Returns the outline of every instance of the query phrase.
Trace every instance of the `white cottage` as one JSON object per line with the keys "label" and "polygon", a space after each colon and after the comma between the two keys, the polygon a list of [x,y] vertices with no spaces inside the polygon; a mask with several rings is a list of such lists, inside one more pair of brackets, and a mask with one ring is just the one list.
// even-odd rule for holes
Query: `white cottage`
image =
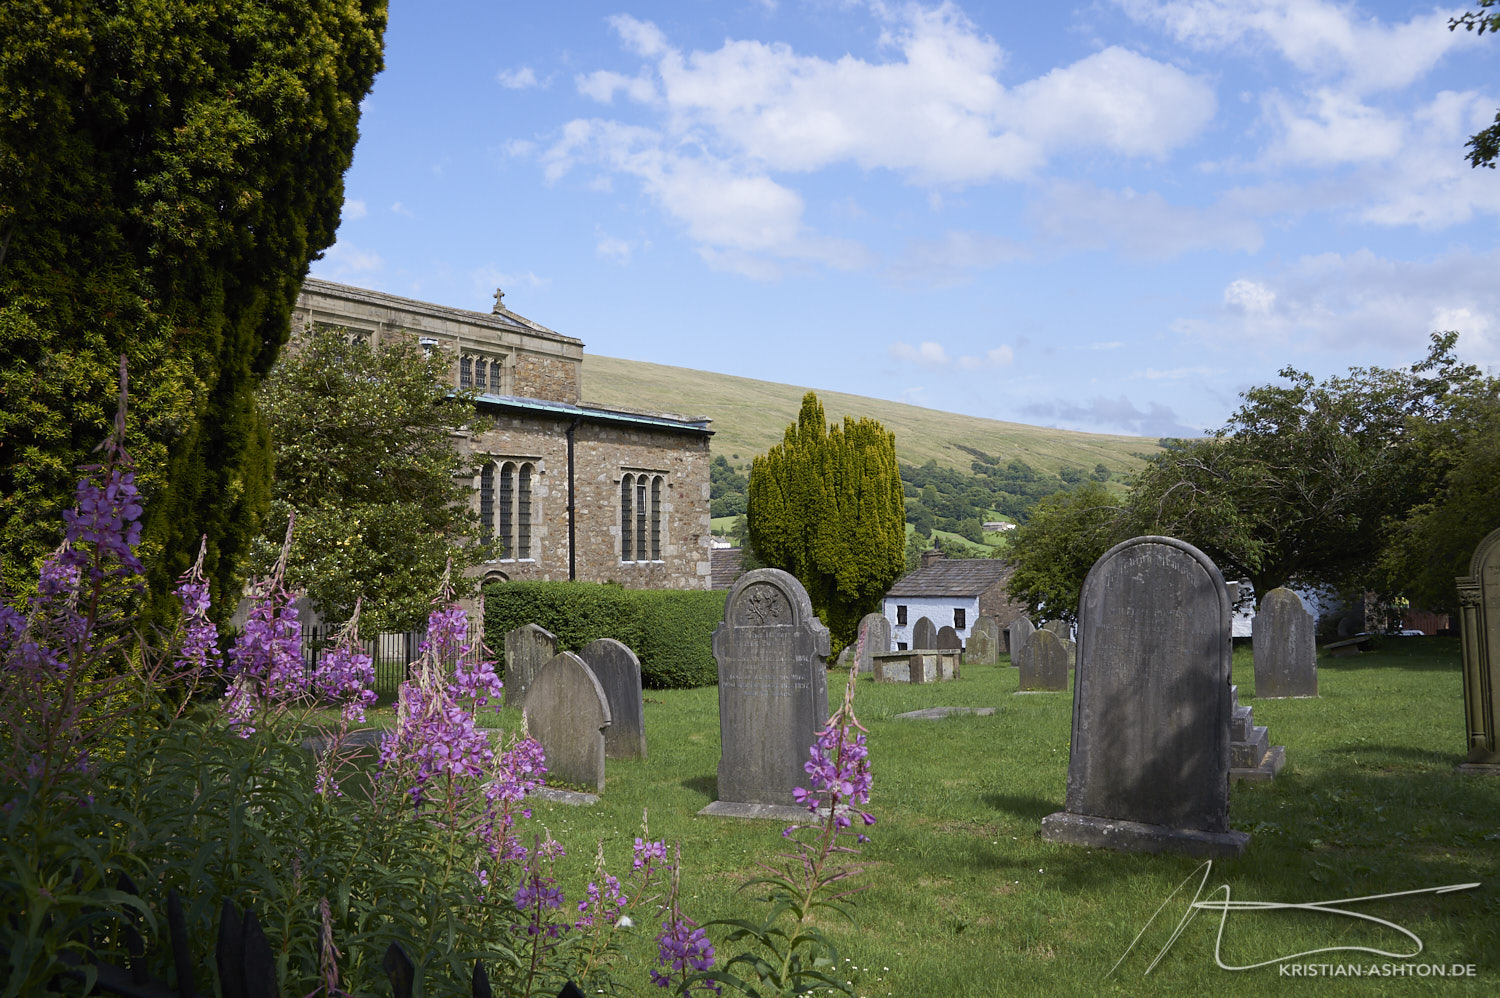
{"label": "white cottage", "polygon": [[1024,612],[1024,607],[1011,601],[1006,586],[1015,567],[1003,559],[946,559],[939,550],[924,553],[922,567],[898,580],[883,598],[883,613],[891,624],[894,650],[904,650],[910,648],[912,628],[920,618],[927,617],[937,629],[952,625],[965,644],[973,621],[981,614],[994,616],[1002,629]]}

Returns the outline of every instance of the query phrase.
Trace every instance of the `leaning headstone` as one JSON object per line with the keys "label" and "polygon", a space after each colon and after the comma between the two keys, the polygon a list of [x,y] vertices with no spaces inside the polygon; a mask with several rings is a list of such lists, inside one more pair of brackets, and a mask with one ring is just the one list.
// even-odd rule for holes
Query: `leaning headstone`
{"label": "leaning headstone", "polygon": [[1313,619],[1297,593],[1285,588],[1276,588],[1266,594],[1252,622],[1252,642],[1255,678],[1255,696],[1259,699],[1317,696],[1316,644]]}
{"label": "leaning headstone", "polygon": [[937,629],[931,620],[925,616],[918,619],[912,627],[912,642],[911,646],[913,650],[936,649]]}
{"label": "leaning headstone", "polygon": [[1010,658],[1013,665],[1018,665],[1017,657],[1024,652],[1026,642],[1036,629],[1029,617],[1022,616],[1011,622],[1007,629],[1007,645]]}
{"label": "leaning headstone", "polygon": [[504,650],[503,701],[506,706],[518,707],[522,705],[527,688],[541,668],[558,653],[557,640],[553,634],[536,624],[528,624],[504,633]]}
{"label": "leaning headstone", "polygon": [[525,694],[523,708],[527,733],[542,746],[549,775],[559,781],[591,788],[602,794],[605,778],[605,731],[612,721],[605,691],[593,672],[579,656],[568,651],[553,657],[536,673]]}
{"label": "leaning headstone", "polygon": [[1042,629],[1034,633],[1028,643],[1019,672],[1019,691],[1024,692],[1047,692],[1066,691],[1068,682],[1068,662],[1066,649],[1062,641],[1050,630]]}
{"label": "leaning headstone", "polygon": [[718,666],[721,757],[718,767],[717,800],[700,813],[737,816],[789,818],[806,811],[797,807],[793,789],[808,786],[805,764],[816,735],[828,719],[825,659],[830,649],[828,629],[816,617],[805,589],[792,575],[777,569],[757,569],[740,576],[727,597],[724,619],[714,632],[712,646]]}
{"label": "leaning headstone", "polygon": [[613,638],[600,638],[579,650],[578,655],[590,668],[604,690],[610,710],[611,722],[605,733],[606,757],[614,759],[647,757],[641,670],[638,658],[628,646]]}
{"label": "leaning headstone", "polygon": [[873,672],[874,655],[888,653],[891,649],[892,631],[890,621],[881,613],[872,612],[864,616],[860,621],[858,634],[863,640],[863,644],[859,646],[859,661],[858,672],[863,673]]}
{"label": "leaning headstone", "polygon": [[1481,540],[1472,557],[1469,576],[1457,578],[1463,669],[1463,686],[1467,735],[1467,760],[1459,768],[1466,771],[1500,773],[1500,611],[1500,528]]}
{"label": "leaning headstone", "polygon": [[1060,640],[1066,641],[1072,639],[1072,625],[1065,621],[1061,620],[1052,620],[1044,623],[1041,629],[1049,630],[1057,636]]}
{"label": "leaning headstone", "polygon": [[1051,841],[1139,852],[1179,852],[1204,856],[1238,855],[1249,842],[1249,834],[1231,830],[1228,821],[1231,701],[1228,593],[1219,570],[1203,552],[1173,537],[1136,537],[1113,547],[1095,563],[1084,582],[1079,603],[1079,638],[1066,809],[1043,818],[1042,836]]}
{"label": "leaning headstone", "polygon": [[936,650],[951,651],[962,651],[963,643],[959,637],[955,628],[950,625],[946,625],[938,630],[935,645]]}
{"label": "leaning headstone", "polygon": [[997,665],[1001,645],[1000,628],[995,617],[988,615],[980,615],[975,620],[970,629],[969,637],[964,649],[962,660],[964,664],[983,665]]}

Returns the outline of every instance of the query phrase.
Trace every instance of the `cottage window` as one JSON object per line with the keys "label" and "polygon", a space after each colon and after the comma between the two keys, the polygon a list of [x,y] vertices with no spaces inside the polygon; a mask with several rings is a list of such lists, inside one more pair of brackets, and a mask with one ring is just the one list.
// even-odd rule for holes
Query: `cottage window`
{"label": "cottage window", "polygon": [[953,625],[956,630],[963,630],[966,625],[966,612],[965,608],[954,608],[953,615]]}
{"label": "cottage window", "polygon": [[896,610],[896,622],[898,626],[906,626],[908,621],[907,618],[907,611],[908,609],[906,605],[897,605]]}

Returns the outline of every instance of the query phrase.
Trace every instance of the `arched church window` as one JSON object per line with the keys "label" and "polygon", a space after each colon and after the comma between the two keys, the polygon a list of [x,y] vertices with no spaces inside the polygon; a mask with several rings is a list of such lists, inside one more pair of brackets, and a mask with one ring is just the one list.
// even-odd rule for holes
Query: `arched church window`
{"label": "arched church window", "polygon": [[516,555],[517,559],[531,559],[531,483],[533,466],[529,463],[524,463],[520,466],[517,493],[517,532]]}
{"label": "arched church window", "polygon": [[513,540],[513,508],[516,472],[516,464],[507,461],[500,467],[499,476],[497,501],[497,537],[502,547],[501,558],[515,559],[516,555]]}
{"label": "arched church window", "polygon": [[621,484],[621,560],[626,562],[633,561],[633,520],[632,515],[633,475],[627,474],[622,477]]}

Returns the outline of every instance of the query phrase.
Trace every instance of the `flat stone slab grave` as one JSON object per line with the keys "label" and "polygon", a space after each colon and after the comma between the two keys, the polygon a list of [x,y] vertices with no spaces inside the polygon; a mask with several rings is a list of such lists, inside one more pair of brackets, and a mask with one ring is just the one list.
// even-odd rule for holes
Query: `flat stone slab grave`
{"label": "flat stone slab grave", "polygon": [[528,799],[534,798],[551,802],[575,806],[596,804],[602,799],[597,794],[574,791],[558,788],[542,786],[534,789],[527,795]]}
{"label": "flat stone slab grave", "polygon": [[1170,537],[1144,535],[1115,545],[1094,564],[1083,585],[1079,606],[1078,657],[1065,810],[1043,818],[1041,836],[1049,841],[1138,852],[1177,852],[1198,856],[1230,856],[1242,853],[1251,836],[1231,829],[1228,822],[1231,716],[1229,599],[1221,573],[1208,557],[1192,545]]}
{"label": "flat stone slab grave", "polygon": [[990,716],[996,714],[998,708],[992,707],[975,707],[937,706],[903,713],[895,715],[895,719],[918,720],[938,720],[953,716],[973,715],[978,716]]}

